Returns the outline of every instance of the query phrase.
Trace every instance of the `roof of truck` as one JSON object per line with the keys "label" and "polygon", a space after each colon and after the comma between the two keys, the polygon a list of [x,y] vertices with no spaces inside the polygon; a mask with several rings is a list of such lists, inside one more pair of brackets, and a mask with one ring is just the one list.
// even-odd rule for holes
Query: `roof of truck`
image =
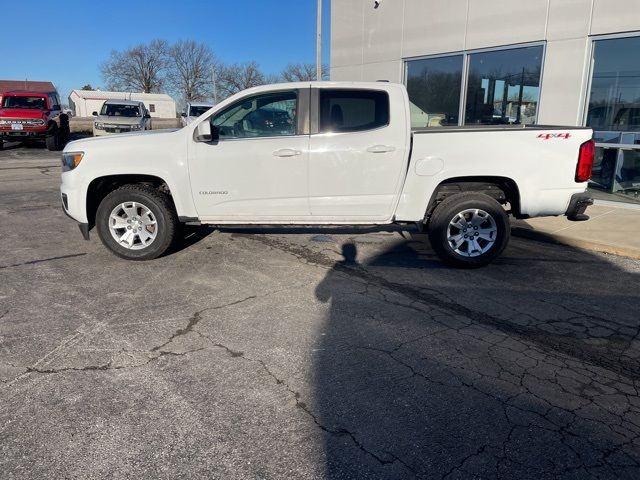
{"label": "roof of truck", "polygon": [[46,81],[11,80],[0,80],[0,93],[6,93],[4,92],[23,90],[31,92],[45,93],[56,92],[56,89],[52,82]]}

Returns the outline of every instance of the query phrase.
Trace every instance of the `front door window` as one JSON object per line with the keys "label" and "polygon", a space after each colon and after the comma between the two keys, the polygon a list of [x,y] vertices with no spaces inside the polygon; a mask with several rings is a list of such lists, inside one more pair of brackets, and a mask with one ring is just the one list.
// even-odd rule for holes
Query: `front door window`
{"label": "front door window", "polygon": [[290,136],[297,134],[297,96],[295,91],[288,91],[255,96],[244,99],[232,105],[216,115],[212,122],[214,126],[219,127],[220,140],[239,138]]}

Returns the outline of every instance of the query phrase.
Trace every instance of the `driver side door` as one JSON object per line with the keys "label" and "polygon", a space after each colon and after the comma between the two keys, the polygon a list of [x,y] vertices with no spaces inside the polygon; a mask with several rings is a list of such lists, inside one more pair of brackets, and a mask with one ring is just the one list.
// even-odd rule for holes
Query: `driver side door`
{"label": "driver side door", "polygon": [[310,217],[307,182],[309,153],[308,108],[310,89],[294,89],[265,92],[240,99],[205,121],[209,121],[219,131],[219,140],[212,142],[200,142],[193,140],[189,167],[193,197],[199,217],[203,220],[221,223],[293,223],[306,220]]}

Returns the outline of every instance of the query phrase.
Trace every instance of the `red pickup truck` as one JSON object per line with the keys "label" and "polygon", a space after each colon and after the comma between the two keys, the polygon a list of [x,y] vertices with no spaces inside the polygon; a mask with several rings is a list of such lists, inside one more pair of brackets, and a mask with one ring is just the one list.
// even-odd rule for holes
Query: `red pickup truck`
{"label": "red pickup truck", "polygon": [[62,112],[58,92],[14,91],[9,91],[0,94],[0,149],[2,149],[5,142],[17,141],[21,142],[36,141],[44,141],[48,150],[61,150],[68,141],[69,137],[69,120],[67,115]]}

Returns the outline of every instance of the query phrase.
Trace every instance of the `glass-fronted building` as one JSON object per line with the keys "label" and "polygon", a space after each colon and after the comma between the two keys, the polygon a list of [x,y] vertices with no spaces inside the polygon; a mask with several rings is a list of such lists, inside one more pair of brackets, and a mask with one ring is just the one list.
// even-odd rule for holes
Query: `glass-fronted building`
{"label": "glass-fronted building", "polygon": [[331,79],[336,80],[385,80],[405,83],[410,96],[412,126],[419,127],[512,124],[585,125],[593,127],[598,148],[591,188],[596,198],[640,204],[640,0],[529,0],[525,2],[492,0],[332,0],[331,51]]}

